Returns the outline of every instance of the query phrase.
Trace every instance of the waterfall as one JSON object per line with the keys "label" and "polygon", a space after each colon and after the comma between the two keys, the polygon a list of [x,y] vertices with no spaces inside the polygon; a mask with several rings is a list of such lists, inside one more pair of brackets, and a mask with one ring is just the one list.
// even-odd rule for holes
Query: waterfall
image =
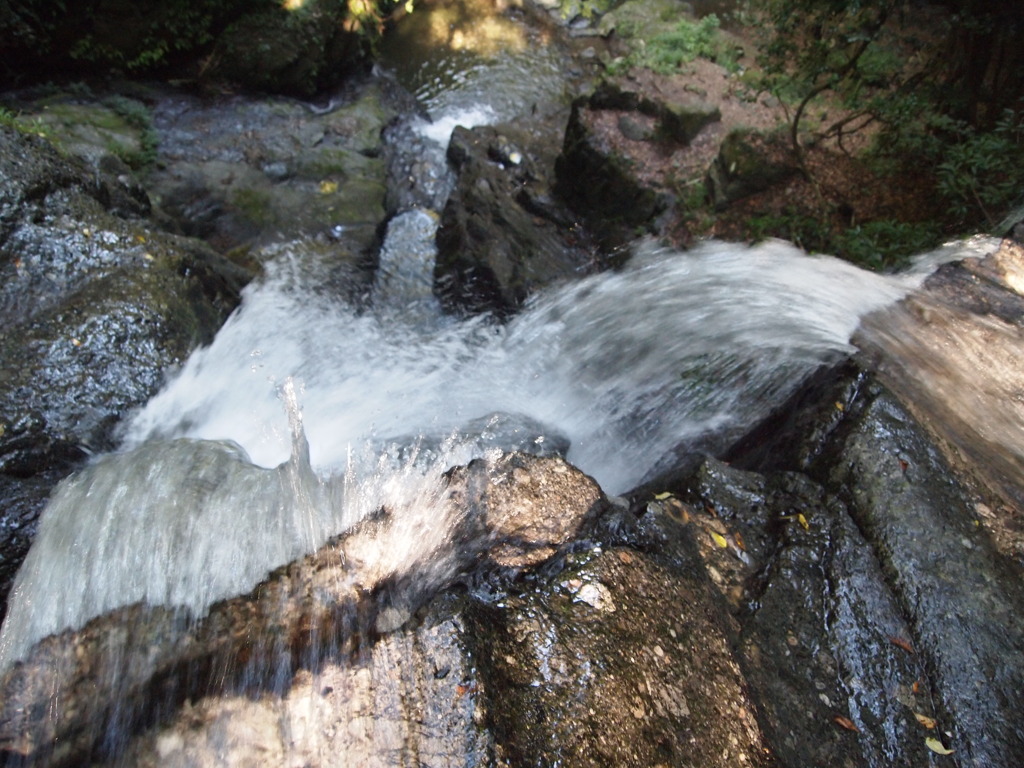
{"label": "waterfall", "polygon": [[[430,304],[415,269],[403,285],[396,270],[377,287],[378,303],[367,311],[316,290],[317,271],[282,254],[209,346],[194,353],[174,380],[129,423],[122,452],[104,457],[60,486],[42,518],[38,537],[17,581],[0,639],[0,664],[18,658],[34,640],[134,601],[181,607],[197,617],[214,601],[249,590],[272,569],[297,558],[382,506],[430,519],[429,504],[419,503],[445,469],[498,447],[545,452],[568,444],[568,458],[614,494],[631,489],[680,443],[714,445],[766,416],[816,367],[853,351],[849,340],[863,315],[890,304],[920,283],[928,267],[898,276],[881,276],[829,257],[811,257],[780,241],[751,247],[711,242],[684,253],[642,244],[627,267],[543,292],[506,326],[484,317],[458,320],[422,310],[408,314],[409,292]],[[942,254],[947,259],[981,247],[967,244]],[[418,560],[414,535],[403,558]],[[430,226],[417,211],[410,225]]]}

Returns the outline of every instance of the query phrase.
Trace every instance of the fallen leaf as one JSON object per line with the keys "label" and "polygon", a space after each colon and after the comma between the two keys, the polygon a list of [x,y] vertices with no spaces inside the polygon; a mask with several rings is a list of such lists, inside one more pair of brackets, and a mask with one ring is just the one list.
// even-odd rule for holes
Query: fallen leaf
{"label": "fallen leaf", "polygon": [[738,548],[742,551],[746,551],[745,545],[741,534],[738,531],[733,533],[733,537],[736,544]]}
{"label": "fallen leaf", "polygon": [[338,188],[338,183],[334,181],[325,181],[320,182],[319,188],[321,194],[331,194],[337,192]]}
{"label": "fallen leaf", "polygon": [[632,556],[628,552],[624,551],[618,551],[618,557],[621,562],[625,564],[630,564],[633,560]]}
{"label": "fallen leaf", "polygon": [[906,473],[907,470],[909,466],[908,462],[904,460],[900,459],[899,462],[900,467],[902,472]]}
{"label": "fallen leaf", "polygon": [[941,755],[948,755],[953,753],[954,751],[945,747],[939,739],[933,737],[925,738],[925,743],[928,748],[935,753]]}
{"label": "fallen leaf", "polygon": [[674,494],[670,492],[661,492],[663,493],[656,494],[654,498],[659,501],[671,498],[673,498]]}
{"label": "fallen leaf", "polygon": [[714,531],[709,531],[710,535],[719,548],[725,548],[728,546],[728,542],[726,538],[720,534]]}
{"label": "fallen leaf", "polygon": [[914,717],[921,725],[927,729],[934,729],[937,724],[936,720],[920,713],[914,712]]}
{"label": "fallen leaf", "polygon": [[839,715],[833,716],[833,721],[838,725],[847,730],[859,733],[860,729],[848,718]]}
{"label": "fallen leaf", "polygon": [[809,524],[805,516],[801,513],[797,514],[797,519],[799,523],[804,529],[805,531],[809,530]]}
{"label": "fallen leaf", "polygon": [[893,644],[907,652],[907,653],[914,654],[915,652],[914,648],[910,642],[902,638],[895,636],[891,636],[887,639]]}
{"label": "fallen leaf", "polygon": [[686,524],[689,522],[689,513],[686,507],[676,499],[671,499],[667,501],[666,506],[671,516],[681,523]]}
{"label": "fallen leaf", "polygon": [[706,511],[707,512],[712,515],[717,517],[717,509],[712,505],[708,504],[704,506]]}
{"label": "fallen leaf", "polygon": [[915,680],[912,686],[912,693],[916,695],[920,692],[922,688],[921,684],[919,680]]}
{"label": "fallen leaf", "polygon": [[836,409],[837,410],[841,412],[845,410],[843,403],[836,401],[834,405]]}

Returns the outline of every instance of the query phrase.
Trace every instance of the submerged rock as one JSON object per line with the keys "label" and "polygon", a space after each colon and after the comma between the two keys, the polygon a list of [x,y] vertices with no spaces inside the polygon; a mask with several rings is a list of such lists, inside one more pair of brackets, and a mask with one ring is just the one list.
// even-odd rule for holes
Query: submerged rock
{"label": "submerged rock", "polygon": [[[172,723],[154,735],[158,754],[198,754],[225,729],[241,734],[273,721],[286,729],[260,738],[285,747],[288,756],[346,745],[375,750],[373,760],[383,760],[400,747],[388,732],[428,713],[453,721],[450,707],[403,702],[392,684],[393,703],[371,720],[348,720],[349,714],[374,715],[364,700],[367,661],[372,675],[424,682],[423,670],[395,664],[391,652],[421,639],[436,665],[429,673],[443,693],[465,684],[471,665],[462,653],[452,657],[452,621],[434,614],[425,625],[404,629],[417,609],[443,588],[477,568],[504,573],[543,561],[572,541],[608,506],[595,482],[560,460],[513,454],[492,462],[477,461],[448,473],[434,495],[436,510],[383,510],[309,556],[276,571],[249,594],[216,603],[202,619],[165,607],[134,606],[112,610],[81,628],[44,639],[3,675],[0,749],[10,759],[38,765],[77,765],[88,756],[122,765],[132,734],[155,721]],[[422,742],[424,751],[459,749],[448,758],[463,761],[478,742],[472,708],[462,707],[455,723],[429,723],[414,733],[448,733],[449,744]],[[319,713],[330,720],[300,734],[287,729],[289,720],[311,718],[309,694],[326,697],[334,691],[346,706]],[[220,745],[216,759],[242,760],[254,747],[248,740]],[[248,467],[261,483],[289,483],[289,473]],[[350,764],[352,752],[332,749],[337,759],[323,764]],[[59,699],[61,716],[51,718],[49,702]],[[215,712],[203,726],[195,721],[201,712]],[[380,636],[398,630],[400,638],[380,641]],[[220,461],[239,462],[225,453]],[[204,488],[212,499],[216,488]]]}

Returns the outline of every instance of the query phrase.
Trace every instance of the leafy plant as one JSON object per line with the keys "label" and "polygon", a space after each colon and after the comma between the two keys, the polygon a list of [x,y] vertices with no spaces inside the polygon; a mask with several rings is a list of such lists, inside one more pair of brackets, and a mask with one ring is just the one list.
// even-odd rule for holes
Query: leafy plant
{"label": "leafy plant", "polygon": [[830,250],[838,256],[867,268],[879,271],[886,271],[904,267],[911,256],[934,247],[941,241],[941,231],[937,224],[930,222],[903,222],[887,219],[869,222],[846,229],[837,235]]}
{"label": "leafy plant", "polygon": [[34,135],[46,138],[51,139],[49,132],[45,124],[37,118],[27,118],[4,107],[0,107],[0,125],[6,126],[26,135]]}
{"label": "leafy plant", "polygon": [[790,119],[791,144],[798,158],[802,158],[801,123],[812,101],[830,90],[843,97],[848,108],[871,114],[871,89],[879,87],[888,87],[902,76],[900,59],[889,55],[878,45],[887,24],[903,0],[761,0],[760,5],[770,31],[761,46],[759,61],[765,74],[762,85],[781,99],[791,98],[795,103]]}
{"label": "leafy plant", "polygon": [[668,31],[645,40],[641,38],[637,40],[633,51],[613,66],[613,71],[624,71],[632,67],[645,67],[661,74],[671,74],[677,72],[683,64],[691,62],[699,57],[714,59],[720,55],[724,55],[724,48],[720,45],[717,33],[720,23],[717,15],[711,14],[696,20],[685,18],[681,19]]}
{"label": "leafy plant", "polygon": [[936,168],[938,190],[948,203],[950,211],[960,223],[970,225],[974,219],[981,217],[990,228],[997,223],[1003,212],[1019,201],[1024,188],[1024,114],[1006,110],[991,131],[982,132],[963,122],[947,118],[936,122],[951,137],[944,147],[944,157]]}

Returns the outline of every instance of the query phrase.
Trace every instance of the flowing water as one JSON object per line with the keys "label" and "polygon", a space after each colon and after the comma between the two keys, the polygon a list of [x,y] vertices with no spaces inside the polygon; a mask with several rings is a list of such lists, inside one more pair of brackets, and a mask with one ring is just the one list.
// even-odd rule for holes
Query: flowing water
{"label": "flowing water", "polygon": [[[391,570],[438,555],[450,542],[433,502],[443,470],[491,451],[515,448],[543,454],[568,449],[568,458],[613,494],[626,492],[649,476],[682,443],[713,451],[771,412],[817,367],[853,352],[850,339],[864,315],[890,305],[922,282],[931,263],[899,276],[880,276],[825,256],[810,257],[782,241],[749,247],[712,241],[683,253],[640,242],[624,268],[545,290],[506,325],[485,317],[458,319],[441,315],[430,289],[436,216],[412,210],[392,220],[375,288],[367,304],[350,304],[324,289],[324,267],[283,247],[210,346],[196,352],[178,374],[125,428],[123,447],[62,484],[42,517],[39,534],[18,578],[0,637],[0,669],[23,655],[35,640],[133,602],[181,607],[197,617],[215,600],[246,592],[275,568],[307,553],[381,507],[408,521],[409,535],[387,553]],[[509,86],[494,102],[485,100],[482,56],[448,25],[449,58],[406,73],[431,119],[421,122],[422,134],[441,143],[456,120],[503,118],[528,106],[529,92]],[[540,75],[531,85],[558,99],[558,68],[524,41],[522,50],[541,61]],[[979,252],[988,243],[967,243],[944,250],[942,260]],[[501,59],[497,74],[517,71],[515,54]]]}
{"label": "flowing water", "polygon": [[447,468],[498,447],[516,447],[537,452],[568,441],[568,458],[615,494],[639,484],[681,442],[720,446],[782,402],[813,369],[852,351],[849,340],[862,315],[890,304],[920,282],[926,270],[886,278],[830,257],[809,257],[788,243],[771,242],[752,247],[713,242],[684,253],[642,245],[624,270],[594,276],[543,293],[506,326],[483,318],[456,320],[421,309],[410,318],[410,297],[431,304],[414,278],[404,294],[391,280],[370,309],[357,308],[318,291],[318,271],[284,253],[261,282],[246,289],[243,303],[209,347],[196,352],[176,378],[131,421],[123,452],[104,458],[62,486],[42,518],[39,535],[18,579],[0,641],[3,663],[20,656],[34,640],[133,601],[182,606],[199,616],[212,601],[249,590],[272,569],[312,550],[380,506],[430,518],[431,509],[414,504]]}

